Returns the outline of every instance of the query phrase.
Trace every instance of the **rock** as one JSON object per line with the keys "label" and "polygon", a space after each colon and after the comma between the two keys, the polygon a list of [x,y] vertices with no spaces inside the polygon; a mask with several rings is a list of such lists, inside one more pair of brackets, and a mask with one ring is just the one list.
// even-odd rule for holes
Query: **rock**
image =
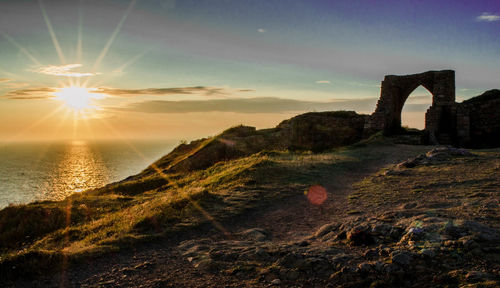
{"label": "rock", "polygon": [[467,250],[469,251],[474,249],[476,248],[480,248],[480,245],[475,241],[471,239],[463,239],[462,242],[463,247]]}
{"label": "rock", "polygon": [[460,148],[448,147],[437,147],[428,152],[424,155],[428,158],[448,158],[451,156],[475,156],[475,154],[474,154],[469,151],[465,149]]}
{"label": "rock", "polygon": [[255,259],[262,260],[267,260],[271,257],[270,256],[267,252],[267,251],[262,248],[256,248],[254,253],[255,257]]}
{"label": "rock", "polygon": [[391,255],[392,264],[393,263],[403,267],[409,266],[411,262],[413,257],[409,253],[405,252],[394,251]]}
{"label": "rock", "polygon": [[378,248],[373,248],[375,249],[370,249],[366,251],[363,255],[364,258],[366,259],[370,259],[377,258],[379,254],[379,252],[380,252]]}
{"label": "rock", "polygon": [[375,226],[372,227],[371,232],[374,235],[386,235],[391,231],[392,227],[393,226],[383,223],[385,224],[379,224]]}
{"label": "rock", "polygon": [[358,265],[358,268],[361,273],[369,273],[372,269],[372,265],[371,265],[368,263],[362,263]]}
{"label": "rock", "polygon": [[373,268],[378,272],[384,271],[383,270],[385,263],[380,261],[378,261],[374,263]]}
{"label": "rock", "polygon": [[402,209],[406,210],[415,208],[416,206],[417,208],[417,203],[407,203],[402,205]]}
{"label": "rock", "polygon": [[392,249],[389,247],[384,247],[380,249],[379,250],[379,256],[384,257],[388,256],[392,253]]}
{"label": "rock", "polygon": [[288,270],[286,274],[286,279],[290,281],[294,281],[298,279],[300,275],[298,271],[294,269],[290,270]]}
{"label": "rock", "polygon": [[301,266],[303,264],[304,260],[302,256],[294,253],[293,252],[285,255],[276,261],[276,264],[287,268],[293,268]]}
{"label": "rock", "polygon": [[332,268],[330,264],[326,259],[319,257],[311,257],[304,259],[303,265],[299,265],[299,269],[305,272],[313,271],[315,273],[322,275],[327,275],[331,273]]}
{"label": "rock", "polygon": [[340,225],[341,224],[335,223],[330,223],[322,226],[316,231],[315,236],[317,237],[321,237],[329,233],[338,229]]}
{"label": "rock", "polygon": [[356,227],[347,233],[347,239],[351,245],[357,246],[366,245],[371,245],[375,243],[375,240],[366,227]]}
{"label": "rock", "polygon": [[417,241],[421,240],[425,238],[425,230],[419,227],[411,227],[408,231],[404,237],[406,241]]}
{"label": "rock", "polygon": [[251,228],[239,233],[238,233],[240,237],[244,238],[245,240],[258,241],[265,241],[270,239],[270,234],[267,230],[259,228]]}
{"label": "rock", "polygon": [[485,281],[490,279],[491,278],[489,274],[483,272],[477,271],[469,271],[465,276],[466,281],[470,283],[475,283]]}
{"label": "rock", "polygon": [[209,248],[207,245],[196,245],[192,246],[183,253],[182,254],[183,256],[188,257],[197,257],[201,254],[205,252],[208,252]]}
{"label": "rock", "polygon": [[354,268],[346,266],[344,267],[340,270],[340,273],[344,274],[348,274],[356,272]]}
{"label": "rock", "polygon": [[480,242],[491,242],[500,241],[500,236],[498,230],[493,229],[483,224],[477,222],[469,221],[463,221],[460,226],[470,234],[475,234],[474,240],[476,240]]}
{"label": "rock", "polygon": [[332,258],[330,261],[332,264],[332,265],[336,267],[336,266],[345,267],[348,262],[354,258],[352,255],[344,254],[339,254]]}
{"label": "rock", "polygon": [[273,285],[280,285],[281,284],[281,280],[278,278],[277,278],[271,281],[272,286]]}
{"label": "rock", "polygon": [[426,257],[431,258],[435,257],[435,252],[431,249],[430,249],[425,248],[420,251],[420,254]]}
{"label": "rock", "polygon": [[476,256],[481,257],[482,257],[484,253],[483,252],[479,247],[477,248],[475,248],[470,251],[470,253],[471,253]]}
{"label": "rock", "polygon": [[448,240],[443,242],[443,246],[448,247],[455,247],[457,246],[457,242],[452,240]]}
{"label": "rock", "polygon": [[339,233],[333,238],[336,240],[345,240],[347,236],[347,233],[344,231],[343,231]]}
{"label": "rock", "polygon": [[307,240],[304,240],[297,242],[294,244],[300,247],[306,247],[310,245],[311,243],[311,242]]}
{"label": "rock", "polygon": [[392,227],[390,232],[389,233],[390,238],[395,239],[400,239],[400,238],[404,231],[405,230],[400,227]]}
{"label": "rock", "polygon": [[426,158],[426,156],[422,154],[414,158],[410,159],[407,160],[398,164],[397,167],[400,168],[404,167],[405,168],[412,168],[417,166],[418,165],[422,164],[422,163]]}
{"label": "rock", "polygon": [[482,233],[477,234],[477,239],[482,242],[494,242],[498,240],[499,238],[498,236],[491,233],[484,232],[480,232]]}
{"label": "rock", "polygon": [[374,281],[370,284],[369,288],[383,288],[388,287],[387,283],[383,282],[385,281],[380,280],[376,280]]}
{"label": "rock", "polygon": [[392,273],[396,272],[400,270],[400,267],[397,265],[393,263],[389,263],[384,265],[384,269],[382,269],[386,272],[384,273],[390,274],[394,274]]}
{"label": "rock", "polygon": [[212,241],[209,239],[201,239],[197,240],[191,239],[193,240],[186,240],[181,242],[178,246],[179,249],[183,250],[187,250],[193,247],[193,246],[202,245],[206,245],[211,243]]}
{"label": "rock", "polygon": [[219,270],[220,266],[217,262],[211,259],[204,259],[202,260],[196,264],[195,263],[195,268],[199,269],[200,270],[212,273],[216,273]]}
{"label": "rock", "polygon": [[446,223],[443,230],[444,230],[444,233],[454,238],[458,238],[461,236],[462,232],[462,231],[461,227],[456,226],[452,221],[450,221]]}

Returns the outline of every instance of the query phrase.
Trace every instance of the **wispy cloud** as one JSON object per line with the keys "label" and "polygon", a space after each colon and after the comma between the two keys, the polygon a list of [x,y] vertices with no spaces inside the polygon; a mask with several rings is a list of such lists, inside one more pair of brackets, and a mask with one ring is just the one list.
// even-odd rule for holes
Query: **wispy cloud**
{"label": "wispy cloud", "polygon": [[100,73],[84,72],[74,71],[74,70],[83,66],[82,64],[69,64],[65,65],[58,65],[60,66],[54,65],[42,66],[30,71],[38,73],[55,76],[78,77],[86,77],[98,75]]}
{"label": "wispy cloud", "polygon": [[[195,94],[208,96],[219,95],[232,95],[235,93],[243,93],[256,91],[251,89],[231,89],[222,87],[193,86],[195,87],[183,87],[161,88],[129,89],[122,89],[102,87],[92,89],[92,93],[101,94],[105,94],[109,96],[125,97],[129,97],[147,95],[168,95],[191,94]],[[6,93],[2,97],[10,99],[46,99],[54,97],[53,93],[57,92],[57,88],[49,87],[38,87],[34,88],[30,88],[13,90]]]}
{"label": "wispy cloud", "polygon": [[277,113],[294,112],[317,111],[347,110],[366,111],[373,111],[377,98],[342,100],[338,100],[325,102],[307,101],[269,97],[258,97],[256,98],[216,99],[204,100],[166,101],[161,100],[133,103],[123,108],[116,108],[117,110],[150,113],[181,113],[204,112],[224,112],[247,113]]}
{"label": "wispy cloud", "polygon": [[255,91],[250,89],[244,89],[232,90],[227,88],[219,87],[194,86],[192,87],[183,87],[161,88],[130,89],[103,88],[96,89],[96,93],[101,93],[113,96],[127,96],[150,95],[169,95],[192,94],[200,94],[208,96],[223,95],[228,95],[235,92],[250,92]]}
{"label": "wispy cloud", "polygon": [[478,16],[476,17],[476,21],[487,22],[489,22],[500,21],[500,15],[496,14],[488,13],[489,12],[485,12]]}
{"label": "wispy cloud", "polygon": [[265,29],[261,28],[257,30],[259,33],[264,33],[267,31]]}
{"label": "wispy cloud", "polygon": [[47,99],[52,98],[54,97],[53,93],[57,91],[57,89],[49,87],[38,87],[36,88],[32,88],[13,90],[6,93],[3,97],[10,99],[24,100],[31,99]]}
{"label": "wispy cloud", "polygon": [[331,82],[327,80],[319,80],[315,82],[318,84],[330,84]]}
{"label": "wispy cloud", "polygon": [[1,86],[2,84],[2,87],[12,89],[19,89],[21,88],[30,86],[30,84],[25,82],[6,81],[5,81],[2,83],[0,83]]}
{"label": "wispy cloud", "polygon": [[3,83],[11,81],[13,79],[4,78],[0,78],[0,83]]}

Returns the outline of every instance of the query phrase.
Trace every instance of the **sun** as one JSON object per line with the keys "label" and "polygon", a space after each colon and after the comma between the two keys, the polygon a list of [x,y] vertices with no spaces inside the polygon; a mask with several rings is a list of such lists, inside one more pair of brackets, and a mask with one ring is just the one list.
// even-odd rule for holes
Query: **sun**
{"label": "sun", "polygon": [[91,109],[95,109],[96,108],[94,100],[104,98],[104,95],[97,93],[95,88],[90,88],[74,86],[59,88],[54,94],[57,100],[62,101],[66,107],[76,111]]}

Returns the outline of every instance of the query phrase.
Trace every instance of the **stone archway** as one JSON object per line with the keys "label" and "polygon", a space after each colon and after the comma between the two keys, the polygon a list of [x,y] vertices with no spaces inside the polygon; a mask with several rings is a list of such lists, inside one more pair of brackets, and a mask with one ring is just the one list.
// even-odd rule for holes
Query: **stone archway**
{"label": "stone archway", "polygon": [[429,133],[430,141],[435,143],[437,138],[441,137],[444,143],[450,141],[456,128],[455,73],[453,70],[444,70],[440,71],[430,71],[422,73],[402,76],[392,75],[385,76],[381,86],[381,95],[375,111],[366,123],[365,128],[368,131],[383,131],[387,134],[394,134],[401,130],[401,112],[408,97],[417,87],[422,86],[428,90],[432,95],[432,104],[426,113],[426,117],[425,130]]}

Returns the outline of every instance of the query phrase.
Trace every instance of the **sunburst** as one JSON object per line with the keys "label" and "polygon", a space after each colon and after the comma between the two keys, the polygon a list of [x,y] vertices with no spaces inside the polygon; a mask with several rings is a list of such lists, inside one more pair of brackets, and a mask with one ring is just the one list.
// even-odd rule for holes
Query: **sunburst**
{"label": "sunburst", "polygon": [[63,102],[66,107],[74,111],[78,111],[95,109],[96,107],[93,100],[101,99],[105,98],[105,95],[97,93],[95,88],[90,88],[73,86],[66,87],[60,88],[53,94],[57,97],[55,99]]}

